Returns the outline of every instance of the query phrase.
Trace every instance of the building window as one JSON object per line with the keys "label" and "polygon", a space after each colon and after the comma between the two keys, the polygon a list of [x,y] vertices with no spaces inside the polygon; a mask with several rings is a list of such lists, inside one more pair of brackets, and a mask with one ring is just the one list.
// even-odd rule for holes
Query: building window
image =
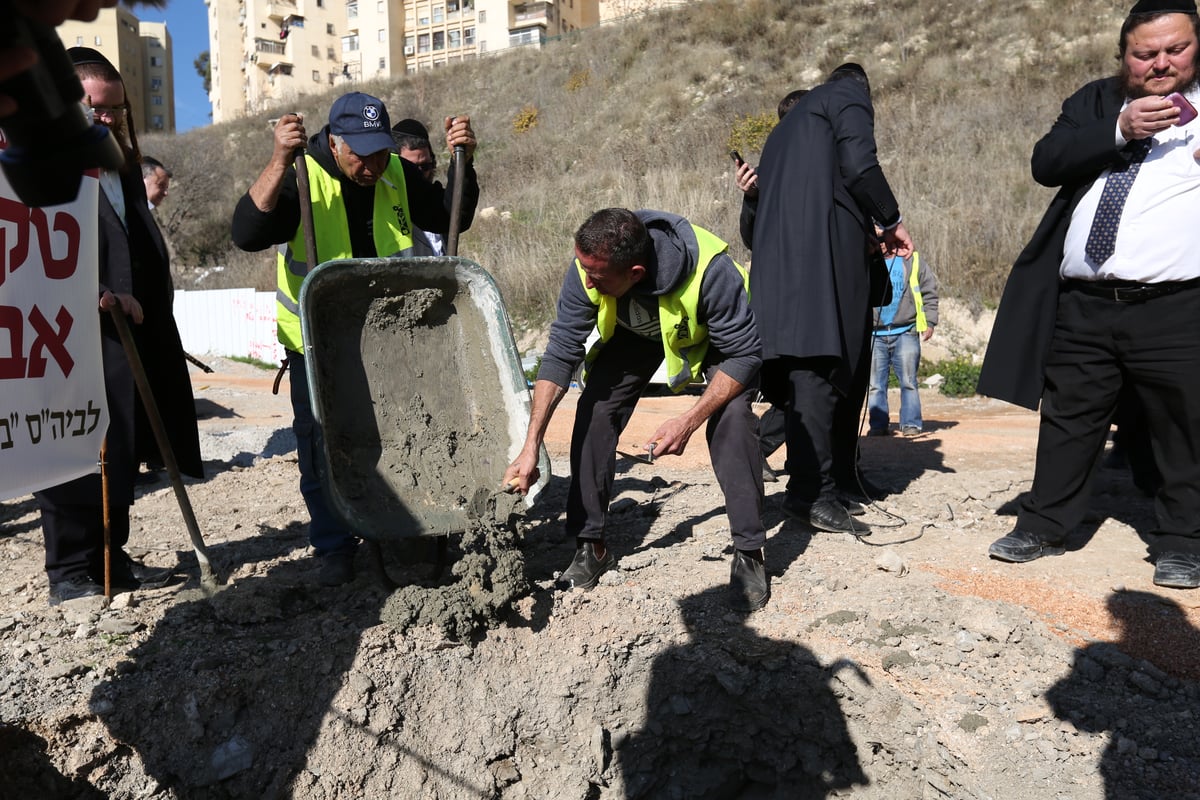
{"label": "building window", "polygon": [[163,58],[160,56],[151,56],[150,61],[150,65],[153,67],[159,67],[163,66]]}
{"label": "building window", "polygon": [[475,27],[468,27],[463,30],[464,43],[467,45],[472,45],[475,41]]}
{"label": "building window", "polygon": [[335,35],[335,26],[331,23],[327,23],[327,34],[331,35]]}
{"label": "building window", "polygon": [[102,37],[98,35],[94,37],[94,45],[97,46],[101,46],[102,44]]}
{"label": "building window", "polygon": [[377,13],[381,14],[385,13],[385,4],[383,0],[379,0],[377,4]]}
{"label": "building window", "polygon": [[163,97],[160,95],[152,95],[151,104],[155,106],[159,106],[163,105]]}
{"label": "building window", "polygon": [[315,58],[320,58],[320,49],[318,45],[311,45],[312,56]]}
{"label": "building window", "polygon": [[352,34],[342,38],[342,53],[357,52],[359,49],[359,38],[357,34]]}
{"label": "building window", "polygon": [[405,37],[404,44],[405,51],[410,54],[415,51],[415,46],[416,42],[414,36],[410,34]]}
{"label": "building window", "polygon": [[436,51],[445,49],[445,31],[437,31],[433,33],[433,49]]}
{"label": "building window", "polygon": [[482,24],[486,23],[486,10],[480,10],[478,13],[478,23]]}
{"label": "building window", "polygon": [[433,16],[433,23],[440,23],[444,21],[444,7],[439,5],[434,7],[432,12]]}
{"label": "building window", "polygon": [[421,53],[426,53],[430,51],[430,36],[427,32],[423,34],[419,34],[417,38],[417,50]]}
{"label": "building window", "polygon": [[160,90],[162,87],[162,79],[157,77],[151,78],[151,90]]}
{"label": "building window", "polygon": [[377,36],[379,42],[387,42],[387,30],[383,28],[379,28]]}
{"label": "building window", "polygon": [[346,10],[347,14],[347,18],[352,19],[357,18],[358,14],[358,9],[357,2],[347,3]]}
{"label": "building window", "polygon": [[487,51],[487,47],[486,40],[480,40],[478,46],[478,52],[482,53]]}
{"label": "building window", "polygon": [[76,38],[75,42],[76,46],[83,46],[83,37],[81,36],[76,36]]}
{"label": "building window", "polygon": [[317,70],[313,70],[311,74],[312,74],[312,80],[315,82],[320,82],[320,72]]}
{"label": "building window", "polygon": [[419,16],[417,21],[418,26],[428,26],[430,23],[430,19],[428,15],[424,16]]}
{"label": "building window", "polygon": [[379,64],[378,69],[382,72],[386,70],[386,58],[382,56],[379,60]]}
{"label": "building window", "polygon": [[336,61],[337,59],[336,50],[332,47],[327,48],[327,59]]}
{"label": "building window", "polygon": [[462,40],[462,35],[460,31],[456,30],[450,30],[448,33],[448,45],[452,48],[457,48],[461,46]]}
{"label": "building window", "polygon": [[324,8],[324,0],[316,0],[316,4],[318,8]]}
{"label": "building window", "polygon": [[164,117],[161,115],[152,115],[152,126],[156,129],[162,129],[164,126]]}

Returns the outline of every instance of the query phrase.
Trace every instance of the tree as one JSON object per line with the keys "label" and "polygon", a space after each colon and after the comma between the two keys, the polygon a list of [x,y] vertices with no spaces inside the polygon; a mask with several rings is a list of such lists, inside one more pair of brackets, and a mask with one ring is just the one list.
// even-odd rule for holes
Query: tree
{"label": "tree", "polygon": [[193,62],[193,65],[197,73],[203,80],[203,86],[206,93],[211,92],[211,69],[210,52],[207,49],[199,54]]}

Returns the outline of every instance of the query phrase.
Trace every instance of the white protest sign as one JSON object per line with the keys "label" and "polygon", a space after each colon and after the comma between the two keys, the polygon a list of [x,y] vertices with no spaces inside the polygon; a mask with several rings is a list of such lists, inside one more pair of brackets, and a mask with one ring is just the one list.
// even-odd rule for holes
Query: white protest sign
{"label": "white protest sign", "polygon": [[64,482],[97,470],[98,456],[109,421],[101,353],[97,252],[99,181],[94,171],[84,175],[78,196],[73,203],[34,209],[22,204],[0,171],[0,501]]}

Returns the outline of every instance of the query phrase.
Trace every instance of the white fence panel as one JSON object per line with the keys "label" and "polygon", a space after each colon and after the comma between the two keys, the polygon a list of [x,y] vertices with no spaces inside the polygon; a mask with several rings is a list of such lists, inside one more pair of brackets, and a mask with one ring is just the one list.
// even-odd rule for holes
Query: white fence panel
{"label": "white fence panel", "polygon": [[284,357],[284,351],[276,338],[275,294],[247,289],[238,289],[191,291],[177,290],[173,309],[184,348],[188,353],[251,357],[268,362],[278,362]]}

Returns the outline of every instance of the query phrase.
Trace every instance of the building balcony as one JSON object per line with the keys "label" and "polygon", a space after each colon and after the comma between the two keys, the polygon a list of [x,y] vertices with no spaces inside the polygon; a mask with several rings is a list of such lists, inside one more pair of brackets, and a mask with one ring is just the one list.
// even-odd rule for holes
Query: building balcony
{"label": "building balcony", "polygon": [[287,0],[275,0],[267,4],[266,11],[268,18],[276,20],[282,20],[294,15],[297,15],[298,11],[296,4]]}
{"label": "building balcony", "polygon": [[530,25],[541,25],[543,28],[554,20],[554,4],[550,2],[510,2],[509,11],[509,28],[526,27]]}
{"label": "building balcony", "polygon": [[[259,38],[255,38],[255,51],[261,54],[265,54],[269,56],[282,56],[286,54],[286,43],[282,41],[275,41]],[[260,58],[260,61],[269,61],[269,58]]]}

